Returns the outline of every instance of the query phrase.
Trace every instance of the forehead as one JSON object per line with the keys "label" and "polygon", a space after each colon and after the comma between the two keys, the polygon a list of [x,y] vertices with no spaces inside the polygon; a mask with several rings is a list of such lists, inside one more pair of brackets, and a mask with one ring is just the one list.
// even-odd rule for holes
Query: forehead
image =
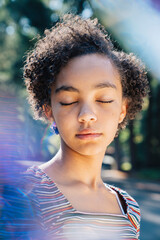
{"label": "forehead", "polygon": [[59,86],[68,84],[66,85],[76,86],[81,89],[82,88],[83,89],[87,87],[88,89],[91,87],[96,85],[101,82],[103,83],[107,82],[107,83],[116,85],[116,86],[120,84],[120,77],[118,72],[116,68],[108,57],[98,54],[89,54],[91,55],[87,55],[76,57],[69,61],[67,65],[61,69],[61,70],[56,79],[56,82],[55,86],[57,87],[61,87]]}

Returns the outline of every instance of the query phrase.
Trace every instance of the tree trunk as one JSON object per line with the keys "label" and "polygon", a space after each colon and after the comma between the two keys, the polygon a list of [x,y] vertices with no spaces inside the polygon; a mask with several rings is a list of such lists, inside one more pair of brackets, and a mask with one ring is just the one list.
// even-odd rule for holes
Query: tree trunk
{"label": "tree trunk", "polygon": [[115,157],[115,158],[117,162],[117,166],[118,170],[121,170],[121,155],[120,148],[119,137],[117,137],[117,139],[116,137],[114,141],[115,143],[115,155],[114,153]]}
{"label": "tree trunk", "polygon": [[136,153],[135,155],[136,151],[136,147],[134,141],[134,135],[133,131],[134,121],[132,120],[129,125],[130,135],[129,141],[130,149],[130,156],[132,167],[132,169],[133,171],[137,169],[138,165],[137,167],[136,157]]}

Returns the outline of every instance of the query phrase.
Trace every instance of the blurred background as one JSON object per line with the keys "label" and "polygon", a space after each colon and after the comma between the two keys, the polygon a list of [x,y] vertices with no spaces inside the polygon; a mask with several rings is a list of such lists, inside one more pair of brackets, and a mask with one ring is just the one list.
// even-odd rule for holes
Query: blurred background
{"label": "blurred background", "polygon": [[136,198],[140,205],[143,214],[142,218],[141,239],[143,240],[160,239],[160,130],[160,0],[119,0],[115,1],[109,0],[0,0],[0,180],[3,185],[13,182],[11,176],[18,171],[21,171],[31,165],[47,161],[56,153],[59,147],[59,137],[54,135],[48,126],[39,121],[34,120],[29,106],[27,102],[27,95],[23,80],[23,67],[27,51],[33,48],[38,36],[43,34],[44,30],[53,26],[58,21],[60,16],[68,12],[79,14],[84,18],[95,17],[105,26],[115,46],[120,50],[122,49],[127,52],[134,52],[146,65],[150,87],[150,92],[149,97],[145,99],[143,110],[137,116],[108,148],[103,163],[102,175],[105,181],[111,182],[125,189]]}

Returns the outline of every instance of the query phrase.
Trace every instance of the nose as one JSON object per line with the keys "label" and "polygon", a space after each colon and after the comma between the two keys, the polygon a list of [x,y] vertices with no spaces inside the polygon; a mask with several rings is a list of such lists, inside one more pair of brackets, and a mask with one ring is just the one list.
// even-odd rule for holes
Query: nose
{"label": "nose", "polygon": [[96,115],[89,106],[85,105],[84,104],[81,108],[81,109],[78,116],[78,121],[81,122],[90,122],[95,121],[97,120],[97,116]]}

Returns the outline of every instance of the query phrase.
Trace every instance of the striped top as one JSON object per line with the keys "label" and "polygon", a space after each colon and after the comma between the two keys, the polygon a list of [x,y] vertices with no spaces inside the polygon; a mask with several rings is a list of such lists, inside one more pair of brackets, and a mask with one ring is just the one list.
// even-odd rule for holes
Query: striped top
{"label": "striped top", "polygon": [[58,188],[55,182],[42,170],[35,165],[27,170],[26,175],[30,187],[28,191],[28,195],[31,201],[38,224],[39,223],[40,227],[46,235],[45,239],[54,240],[109,240],[113,239],[117,240],[132,239],[132,240],[139,239],[140,221],[140,210],[138,205],[136,201],[126,192],[116,187],[106,184],[106,187],[108,187],[115,191],[124,204],[124,215],[108,214],[88,213],[77,211]]}

